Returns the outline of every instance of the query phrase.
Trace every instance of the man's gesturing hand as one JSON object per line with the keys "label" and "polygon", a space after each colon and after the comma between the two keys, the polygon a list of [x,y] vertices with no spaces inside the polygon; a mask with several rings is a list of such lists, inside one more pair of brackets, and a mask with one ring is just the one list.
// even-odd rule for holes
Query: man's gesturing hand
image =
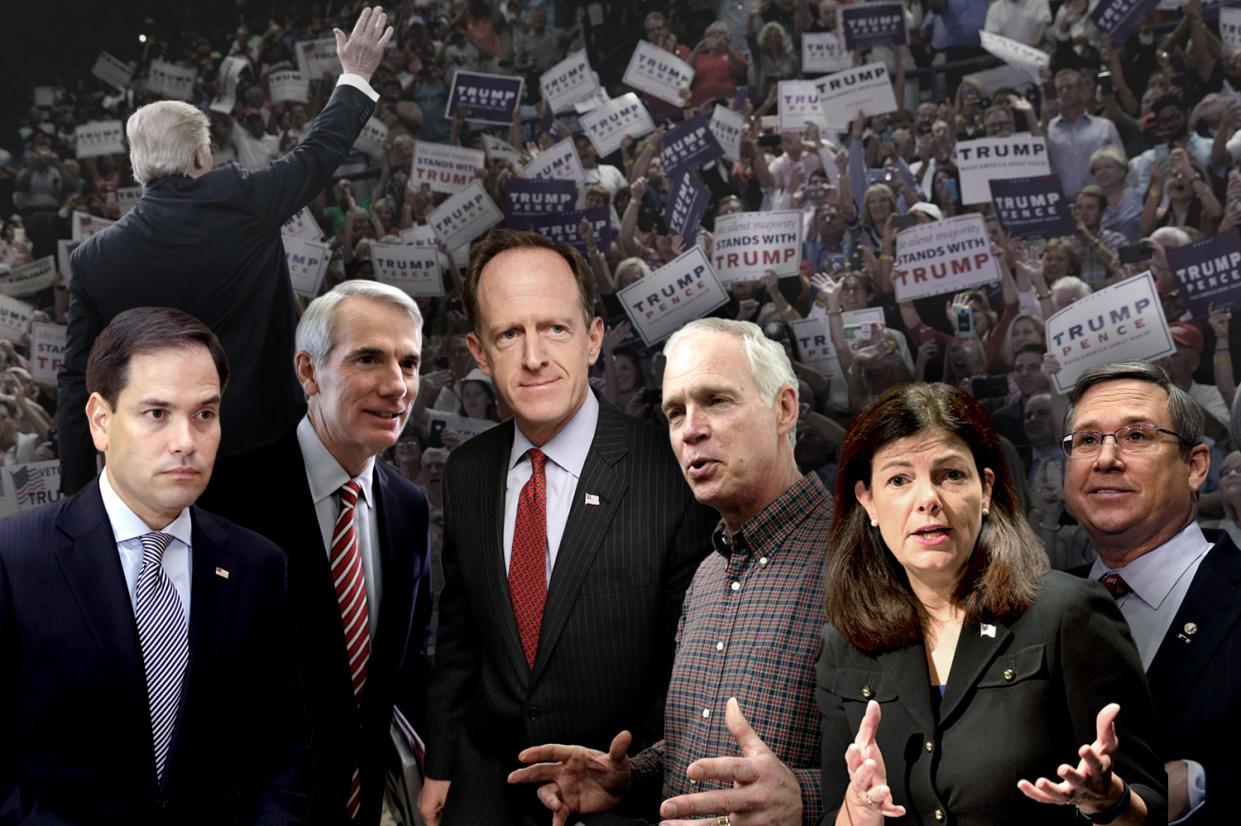
{"label": "man's gesturing hand", "polygon": [[[729,815],[732,825],[765,824],[772,826],[800,826],[802,819],[801,789],[793,773],[781,762],[758,736],[743,715],[736,697],[727,701],[725,722],[740,748],[741,756],[698,759],[687,768],[687,776],[697,782],[713,780],[732,787],[670,798],[661,805],[660,813],[663,818],[691,817],[699,815]],[[664,821],[664,826],[693,826],[701,820]]]}
{"label": "man's gesturing hand", "polygon": [[393,28],[386,27],[387,17],[381,7],[365,7],[361,12],[351,35],[347,38],[342,30],[334,27],[333,32],[336,40],[338,56],[343,72],[359,75],[368,81],[380,64],[386,45],[393,35]]}
{"label": "man's gesturing hand", "polygon": [[583,747],[551,744],[524,749],[517,757],[521,762],[536,764],[512,772],[508,778],[509,783],[542,783],[537,792],[541,802],[553,812],[553,826],[565,826],[570,815],[608,811],[618,805],[630,786],[630,770],[627,752],[633,737],[628,731],[622,731],[614,738],[607,753]]}

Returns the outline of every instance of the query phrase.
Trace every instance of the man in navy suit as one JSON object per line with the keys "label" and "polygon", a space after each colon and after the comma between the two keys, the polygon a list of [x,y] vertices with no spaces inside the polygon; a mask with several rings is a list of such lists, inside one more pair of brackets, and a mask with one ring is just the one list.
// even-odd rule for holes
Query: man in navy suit
{"label": "man in navy suit", "polygon": [[195,318],[169,308],[137,308],[118,315],[96,340],[87,367],[87,414],[95,446],[105,455],[105,471],[76,496],[0,522],[0,656],[6,676],[0,682],[0,825],[302,823],[309,782],[305,726],[286,597],[285,556],[270,542],[193,506],[210,477],[220,434],[220,401],[228,376],[227,358],[215,335]]}
{"label": "man in navy suit", "polygon": [[331,98],[306,136],[291,153],[261,170],[249,171],[232,164],[213,170],[208,118],[196,108],[180,101],[159,101],[140,108],[126,123],[134,177],[145,188],[137,205],[118,222],[88,239],[73,252],[66,348],[59,377],[58,427],[63,491],[77,492],[96,475],[96,457],[82,412],[86,399],[83,370],[94,337],[117,313],[139,305],[176,306],[200,319],[219,336],[236,374],[225,398],[221,453],[222,457],[275,439],[295,424],[304,409],[304,398],[290,370],[296,313],[280,228],[322,189],[345,157],[373,111],[378,95],[368,85],[392,33],[381,10],[364,8],[350,37],[334,29],[343,73]]}
{"label": "man in navy suit", "polygon": [[[288,554],[291,593],[314,755],[309,822],[329,826],[352,816],[354,823],[378,824],[383,793],[385,761],[393,752],[389,734],[395,704],[412,724],[421,727],[428,663],[422,655],[431,609],[428,508],[424,495],[376,457],[397,442],[417,393],[422,319],[415,301],[398,289],[372,281],[350,279],[309,304],[298,326],[295,372],[308,398],[308,412],[298,425],[274,443],[221,461],[204,502],[213,510],[277,543]],[[339,537],[343,529],[354,536],[352,544]],[[254,484],[264,485],[262,495],[254,495]]]}
{"label": "man in navy suit", "polygon": [[1088,370],[1077,380],[1066,416],[1066,503],[1085,528],[1099,556],[1089,573],[1110,589],[1130,626],[1147,674],[1160,726],[1159,750],[1167,763],[1170,819],[1196,825],[1235,822],[1231,784],[1241,775],[1241,570],[1241,553],[1224,533],[1209,537],[1197,526],[1197,495],[1209,468],[1209,450],[1202,440],[1204,421],[1200,406],[1158,367],[1144,362],[1122,362]]}

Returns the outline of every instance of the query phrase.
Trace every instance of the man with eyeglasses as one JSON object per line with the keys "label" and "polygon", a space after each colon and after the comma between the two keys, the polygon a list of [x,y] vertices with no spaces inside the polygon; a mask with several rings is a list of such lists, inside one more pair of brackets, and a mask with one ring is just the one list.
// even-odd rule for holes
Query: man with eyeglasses
{"label": "man with eyeglasses", "polygon": [[1065,419],[1068,433],[1061,445],[1066,455],[1065,502],[1087,531],[1098,556],[1088,573],[1112,592],[1133,633],[1146,672],[1159,721],[1169,781],[1169,820],[1198,825],[1224,822],[1231,802],[1227,785],[1241,776],[1241,553],[1225,533],[1205,535],[1196,522],[1198,493],[1209,471],[1209,450],[1202,442],[1202,409],[1157,366],[1143,362],[1121,362],[1087,370],[1076,382]]}
{"label": "man with eyeglasses", "polygon": [[1159,144],[1142,153],[1134,161],[1138,178],[1138,188],[1140,192],[1146,192],[1151,180],[1151,165],[1161,153],[1167,170],[1166,151],[1183,147],[1204,168],[1210,168],[1214,174],[1222,178],[1227,175],[1228,165],[1212,165],[1213,139],[1190,131],[1185,103],[1178,92],[1170,92],[1160,96],[1153,102],[1150,110],[1154,117],[1154,143]]}

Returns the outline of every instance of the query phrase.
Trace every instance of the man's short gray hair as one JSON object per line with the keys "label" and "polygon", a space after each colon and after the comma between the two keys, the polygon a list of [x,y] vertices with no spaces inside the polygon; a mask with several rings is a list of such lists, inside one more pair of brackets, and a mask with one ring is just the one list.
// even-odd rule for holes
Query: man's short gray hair
{"label": "man's short gray hair", "polygon": [[135,181],[142,186],[161,177],[186,175],[193,169],[194,157],[199,148],[210,149],[210,122],[206,115],[194,106],[180,101],[159,101],[142,107],[128,118],[126,130],[130,148],[130,159]]}
{"label": "man's short gray hair", "polygon": [[306,352],[318,367],[323,367],[336,343],[336,318],[338,307],[343,300],[350,297],[362,298],[395,307],[406,312],[420,335],[423,322],[420,310],[412,298],[399,289],[383,283],[361,279],[356,279],[343,282],[310,303],[302,315],[295,333],[295,352]]}
{"label": "man's short gray hair", "polygon": [[[689,322],[671,335],[664,345],[663,351],[666,357],[675,349],[699,334],[711,332],[723,333],[739,339],[746,354],[752,376],[764,405],[771,405],[780,389],[787,385],[792,388],[796,405],[799,385],[786,352],[781,344],[766,337],[761,328],[752,322],[710,317]],[[795,444],[796,427],[790,431],[790,440]]]}
{"label": "man's short gray hair", "polygon": [[1189,393],[1174,384],[1166,372],[1157,365],[1139,361],[1128,361],[1108,364],[1088,369],[1079,376],[1069,397],[1062,432],[1070,434],[1076,407],[1082,397],[1090,388],[1108,382],[1122,380],[1135,380],[1149,383],[1164,389],[1168,396],[1168,409],[1174,430],[1180,437],[1182,459],[1188,459],[1193,447],[1202,443],[1205,420],[1202,409]]}

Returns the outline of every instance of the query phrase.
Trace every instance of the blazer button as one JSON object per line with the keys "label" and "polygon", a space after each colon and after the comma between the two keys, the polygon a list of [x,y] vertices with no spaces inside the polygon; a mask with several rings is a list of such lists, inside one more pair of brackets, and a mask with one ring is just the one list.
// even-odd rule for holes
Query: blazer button
{"label": "blazer button", "polygon": [[934,819],[939,822],[943,822],[946,817],[944,810],[941,808],[936,808],[933,813]]}
{"label": "blazer button", "polygon": [[1015,670],[1011,669],[1005,669],[1002,673],[1003,679],[1007,681],[1012,681],[1015,677]]}
{"label": "blazer button", "polygon": [[541,709],[537,706],[529,706],[526,710],[525,714],[528,720],[533,721],[537,720],[541,714]]}
{"label": "blazer button", "polygon": [[924,744],[923,748],[927,753],[933,752],[934,747],[934,743],[928,739]]}
{"label": "blazer button", "polygon": [[873,689],[869,686],[863,686],[861,693],[864,699],[869,699],[873,698],[874,694]]}

